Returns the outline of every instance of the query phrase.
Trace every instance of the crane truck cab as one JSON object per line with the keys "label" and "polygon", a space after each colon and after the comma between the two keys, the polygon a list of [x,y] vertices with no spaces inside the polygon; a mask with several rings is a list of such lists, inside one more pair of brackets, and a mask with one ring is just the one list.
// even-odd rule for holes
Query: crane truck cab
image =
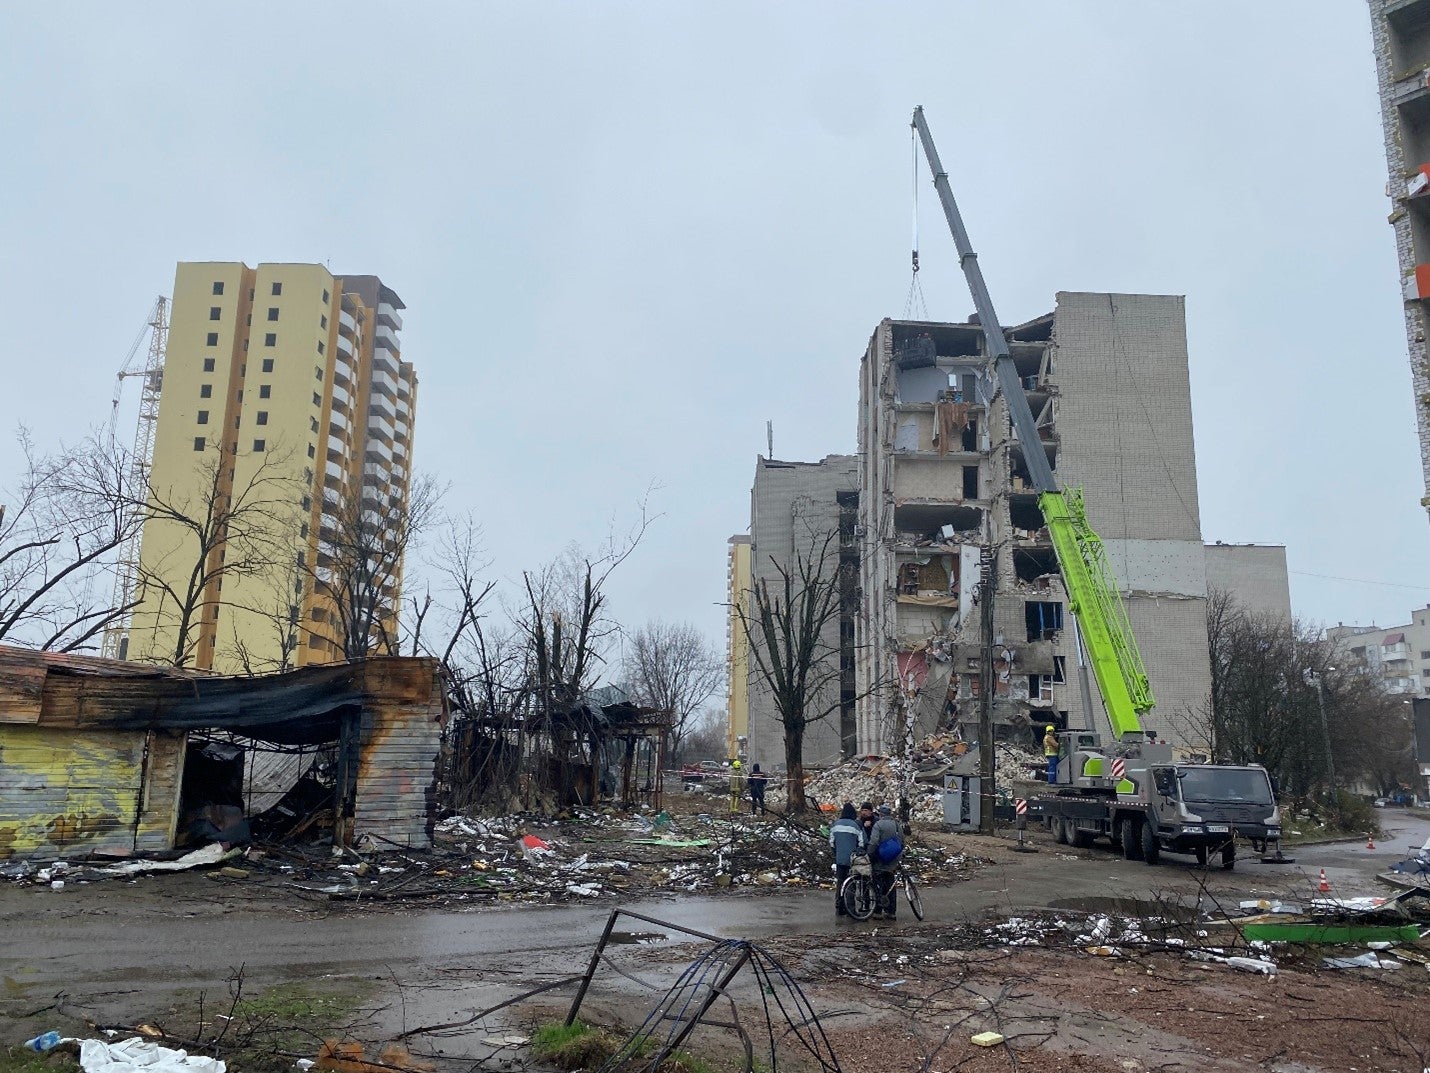
{"label": "crane truck cab", "polygon": [[1149,837],[1159,849],[1195,855],[1202,864],[1211,850],[1221,847],[1223,867],[1234,861],[1234,850],[1227,851],[1235,835],[1247,839],[1258,852],[1265,852],[1270,844],[1280,844],[1281,820],[1272,782],[1266,770],[1258,765],[1240,766],[1184,763],[1150,766],[1147,791],[1149,836],[1144,838],[1144,856],[1155,860],[1156,852],[1146,854]]}
{"label": "crane truck cab", "polygon": [[1247,840],[1258,853],[1280,855],[1281,822],[1272,780],[1263,767],[1176,762],[1169,744],[1130,734],[1113,744],[1091,731],[1068,731],[1058,735],[1062,749],[1057,778],[1048,796],[1034,800],[1031,813],[1044,819],[1059,842],[1085,846],[1104,836],[1126,857],[1156,864],[1162,851],[1193,855],[1202,866],[1215,853],[1226,870],[1235,866],[1237,836]]}

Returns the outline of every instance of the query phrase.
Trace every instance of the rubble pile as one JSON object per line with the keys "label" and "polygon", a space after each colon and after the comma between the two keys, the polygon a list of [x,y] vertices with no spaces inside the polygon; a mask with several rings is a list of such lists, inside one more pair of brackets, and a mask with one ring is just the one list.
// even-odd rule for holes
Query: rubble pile
{"label": "rubble pile", "polygon": [[[913,785],[911,789],[911,819],[935,823],[943,821],[943,784],[945,775],[974,775],[978,774],[979,745],[963,741],[956,733],[929,736],[916,746],[913,756]],[[845,802],[894,803],[900,792],[894,758],[872,756],[854,759],[809,777],[805,785],[806,799],[826,812],[838,808]],[[1045,760],[1034,750],[1009,741],[995,744],[995,768],[999,781],[1031,781],[1045,766]],[[785,794],[777,779],[766,793],[769,803],[783,805]]]}
{"label": "rubble pile", "polygon": [[[537,903],[742,888],[829,887],[834,877],[827,831],[792,820],[738,815],[681,815],[589,808],[572,810],[557,817],[528,815],[482,818],[454,815],[437,823],[433,850],[409,850],[391,845],[365,844],[357,850],[336,848],[329,843],[256,843],[245,848],[211,844],[168,861],[54,862],[44,866],[11,862],[2,874],[16,881],[63,890],[66,884],[194,869],[216,881],[308,900],[372,903],[418,900],[482,903]],[[983,863],[977,857],[914,845],[909,848],[908,865],[925,883],[966,878]]]}

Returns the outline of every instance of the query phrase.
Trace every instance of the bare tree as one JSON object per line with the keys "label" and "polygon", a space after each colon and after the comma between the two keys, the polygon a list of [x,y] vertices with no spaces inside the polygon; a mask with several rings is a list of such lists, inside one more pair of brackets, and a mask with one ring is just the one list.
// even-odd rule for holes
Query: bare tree
{"label": "bare tree", "polygon": [[623,534],[611,533],[602,548],[592,555],[573,542],[558,557],[536,572],[523,572],[524,606],[512,614],[513,625],[527,639],[534,691],[542,710],[548,713],[571,705],[593,687],[620,627],[608,614],[606,588],[611,576],[636,550],[653,519],[647,511],[648,496],[640,501],[638,520]]}
{"label": "bare tree", "polygon": [[[261,656],[252,651],[235,625],[232,639],[233,650],[245,674],[283,673],[295,668],[297,651],[311,634],[311,627],[301,619],[301,604],[297,595],[307,583],[310,571],[298,561],[295,553],[278,560],[264,575],[266,583],[260,595],[246,608],[265,624],[272,642],[270,656]],[[297,527],[290,526],[288,535],[294,551],[307,543]]]}
{"label": "bare tree", "polygon": [[493,585],[480,579],[489,567],[481,552],[479,527],[469,518],[448,525],[439,549],[426,563],[430,586],[405,607],[404,646],[441,656],[452,717],[447,729],[445,790],[460,808],[483,802],[502,808],[545,807],[553,801],[552,789],[565,796],[572,788],[573,764],[597,763],[602,730],[584,702],[603,669],[620,626],[609,617],[605,589],[613,572],[634,552],[651,520],[642,501],[639,520],[625,534],[612,533],[601,550],[591,554],[574,545],[540,569],[523,573],[520,595],[503,606],[505,620],[492,625],[485,613]]}
{"label": "bare tree", "polygon": [[1213,687],[1198,728],[1218,761],[1263,764],[1289,794],[1300,797],[1329,790],[1332,770],[1338,779],[1363,779],[1383,785],[1398,782],[1410,768],[1408,705],[1388,694],[1382,682],[1352,656],[1321,636],[1321,630],[1304,622],[1250,612],[1225,591],[1213,590],[1208,598],[1208,632]]}
{"label": "bare tree", "polygon": [[[435,569],[443,584],[445,623],[445,642],[437,653],[444,667],[449,666],[460,646],[469,642],[484,646],[486,638],[482,637],[480,628],[486,602],[495,588],[495,582],[484,580],[483,576],[492,564],[485,556],[481,527],[471,515],[447,524],[436,558]],[[412,638],[414,646],[420,644],[420,633],[425,612],[416,617]]]}
{"label": "bare tree", "polygon": [[584,558],[579,548],[569,547],[560,558],[538,571],[523,573],[526,610],[515,618],[514,625],[526,638],[534,680],[533,686],[543,712],[548,714],[568,708],[593,688],[618,625],[606,614],[607,598],[604,585],[616,563]]}
{"label": "bare tree", "polygon": [[706,708],[694,714],[688,722],[678,750],[672,753],[672,764],[676,764],[727,756],[726,728],[726,716],[722,710]]}
{"label": "bare tree", "polygon": [[671,623],[655,620],[641,627],[630,636],[623,668],[623,679],[632,688],[635,700],[650,707],[672,712],[675,720],[670,737],[671,753],[677,753],[695,714],[725,682],[725,659],[701,632],[689,623]]}
{"label": "bare tree", "polygon": [[437,517],[445,490],[427,475],[414,478],[405,497],[364,489],[360,495],[326,497],[317,561],[309,566],[317,591],[332,601],[338,641],[345,659],[357,659],[376,654],[397,654],[400,642],[397,626],[402,568],[406,556]]}
{"label": "bare tree", "polygon": [[146,520],[145,553],[139,572],[140,605],[145,627],[154,631],[154,643],[148,652],[130,656],[180,666],[188,665],[195,657],[205,609],[214,611],[223,603],[221,582],[258,575],[299,554],[290,538],[292,526],[288,519],[299,488],[283,452],[255,452],[255,463],[241,483],[234,484],[237,454],[223,455],[215,445],[197,466],[193,492],[151,486],[142,507]]}
{"label": "bare tree", "polygon": [[18,484],[0,505],[0,640],[65,651],[89,648],[94,638],[135,606],[112,607],[112,554],[137,530],[142,517],[128,507],[133,498],[129,462],[122,450],[95,437],[52,455],[39,455],[23,428],[18,438],[25,465]]}
{"label": "bare tree", "polygon": [[841,708],[839,645],[829,639],[830,627],[839,619],[841,587],[837,554],[837,530],[822,533],[812,533],[806,548],[798,549],[787,564],[771,559],[779,581],[773,586],[762,578],[753,586],[748,604],[735,604],[759,681],[769,693],[783,724],[788,801],[791,811],[805,810],[803,748],[806,728]]}

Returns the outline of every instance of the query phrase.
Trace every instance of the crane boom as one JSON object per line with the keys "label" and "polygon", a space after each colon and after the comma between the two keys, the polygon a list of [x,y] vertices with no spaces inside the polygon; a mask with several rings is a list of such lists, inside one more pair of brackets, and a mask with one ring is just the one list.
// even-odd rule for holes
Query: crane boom
{"label": "crane boom", "polygon": [[[988,346],[994,369],[1008,403],[1014,425],[1034,487],[1040,492],[1056,492],[1058,488],[1055,477],[1043,451],[1034,418],[1024,399],[1021,383],[1004,334],[951,189],[920,106],[914,110],[913,125],[919,136],[933,177],[933,181],[950,228]],[[1014,400],[1022,400],[1021,407],[1014,405]]]}
{"label": "crane boom", "polygon": [[920,139],[959,257],[1023,456],[1051,537],[1068,596],[1070,610],[1076,617],[1115,738],[1143,732],[1141,719],[1156,703],[1101,541],[1087,523],[1081,490],[1062,492],[1045,454],[1038,430],[964,223],[920,105],[913,113],[912,124]]}

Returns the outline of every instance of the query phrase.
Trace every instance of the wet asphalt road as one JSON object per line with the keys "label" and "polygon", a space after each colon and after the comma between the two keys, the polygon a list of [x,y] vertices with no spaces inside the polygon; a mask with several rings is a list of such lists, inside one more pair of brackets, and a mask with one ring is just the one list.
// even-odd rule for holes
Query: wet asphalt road
{"label": "wet asphalt road", "polygon": [[[0,976],[10,1016],[63,990],[98,1020],[124,1020],[150,1010],[167,994],[205,989],[221,995],[232,969],[243,964],[250,987],[326,976],[384,978],[433,989],[422,1015],[440,1018],[446,1010],[467,1009],[519,981],[581,972],[615,902],[607,900],[557,907],[331,909],[306,903],[246,903],[239,888],[217,888],[194,874],[67,886],[63,891],[8,885],[0,888]],[[1166,855],[1157,867],[1121,860],[1106,847],[1073,853],[1038,836],[1036,854],[999,853],[1000,861],[963,882],[923,890],[927,919],[921,926],[905,915],[898,927],[936,928],[940,922],[1043,908],[1112,909],[1150,902],[1169,891],[1195,899],[1202,876],[1191,859]],[[1382,820],[1389,836],[1373,851],[1356,842],[1297,848],[1295,865],[1265,865],[1245,856],[1231,873],[1212,868],[1206,887],[1224,906],[1253,897],[1309,897],[1323,866],[1337,895],[1386,894],[1374,876],[1430,837],[1430,811],[1385,810]],[[661,897],[628,906],[664,920],[720,935],[757,939],[794,934],[826,934],[856,925],[834,919],[830,892],[752,892],[718,896]],[[629,931],[655,932],[652,925],[632,921]]]}

